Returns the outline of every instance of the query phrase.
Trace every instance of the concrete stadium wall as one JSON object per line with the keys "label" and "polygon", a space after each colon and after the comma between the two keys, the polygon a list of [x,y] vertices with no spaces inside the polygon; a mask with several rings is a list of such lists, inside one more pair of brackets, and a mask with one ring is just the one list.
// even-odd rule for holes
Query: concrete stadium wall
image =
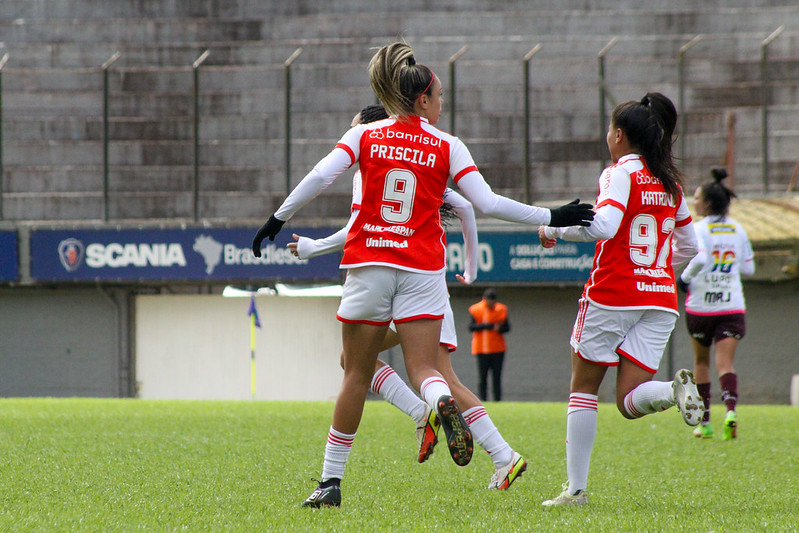
{"label": "concrete stadium wall", "polygon": [[[249,298],[226,298],[220,295],[151,295],[135,297],[135,354],[138,397],[152,399],[251,399]],[[259,296],[256,300],[262,328],[256,330],[256,400],[327,400],[336,398],[343,374],[339,364],[339,355],[341,351],[340,326],[334,317],[338,306],[338,298],[286,298],[274,296]]]}
{"label": "concrete stadium wall", "polygon": [[38,289],[22,288],[0,289],[0,397],[126,397],[131,395],[127,292],[116,289],[82,288]]}
{"label": "concrete stadium wall", "polygon": [[[249,300],[211,295],[137,296],[136,301],[136,377],[141,398],[249,398],[249,332],[246,314]],[[335,398],[343,375],[337,363],[340,350],[340,324],[334,319],[338,298],[286,298],[260,296],[257,301],[264,329],[257,331],[257,399],[326,400]],[[498,288],[500,300],[509,305],[512,330],[507,336],[508,346],[504,376],[504,401],[565,401],[568,396],[570,369],[568,340],[574,319],[581,287]],[[748,283],[745,288],[748,306],[747,335],[739,346],[736,362],[742,404],[789,404],[791,376],[799,373],[799,350],[794,339],[798,321],[799,281],[779,283]],[[453,366],[466,386],[477,390],[476,363],[470,353],[467,308],[479,299],[483,288],[450,288],[460,347],[453,355]],[[682,316],[678,321],[672,341],[672,371],[666,356],[655,379],[667,380],[675,369],[693,366],[690,342]],[[615,395],[615,371],[610,369],[600,391],[600,401],[613,403]],[[406,378],[400,349],[395,348],[380,355]],[[718,383],[713,380],[714,402],[720,401]]]}

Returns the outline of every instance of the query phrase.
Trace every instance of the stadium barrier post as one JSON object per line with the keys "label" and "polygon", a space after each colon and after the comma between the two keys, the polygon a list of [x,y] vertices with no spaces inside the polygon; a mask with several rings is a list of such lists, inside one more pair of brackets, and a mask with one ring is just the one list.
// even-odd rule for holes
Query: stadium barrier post
{"label": "stadium barrier post", "polygon": [[680,126],[679,130],[680,150],[679,155],[684,162],[686,158],[686,153],[685,140],[687,123],[685,97],[685,56],[690,49],[701,41],[705,37],[701,34],[699,34],[680,47],[678,57],[678,96],[679,116]]}
{"label": "stadium barrier post", "polygon": [[115,51],[101,66],[103,77],[103,219],[106,223],[109,219],[109,144],[110,142],[109,135],[109,70],[112,64],[120,58],[120,51]]}
{"label": "stadium barrier post", "polygon": [[284,122],[285,130],[285,192],[287,196],[291,191],[291,180],[290,176],[291,172],[291,68],[293,63],[303,50],[302,47],[298,47],[284,63],[285,85],[285,105],[284,114],[285,118]]}
{"label": "stadium barrier post", "polygon": [[3,144],[3,130],[2,113],[3,109],[2,100],[2,70],[9,58],[9,54],[5,53],[1,59],[0,57],[0,220],[3,220],[3,204],[4,182],[3,151],[2,152]]}
{"label": "stadium barrier post", "polygon": [[455,62],[468,50],[468,45],[464,45],[461,49],[456,52],[449,60],[448,66],[449,66],[450,103],[450,134],[455,135],[456,93],[456,89]]}
{"label": "stadium barrier post", "polygon": [[769,147],[768,138],[768,115],[769,93],[768,58],[768,47],[784,30],[784,25],[779,27],[764,40],[761,45],[760,69],[761,77],[761,147],[762,160],[761,162],[762,172],[762,193],[767,195],[769,188],[769,170],[768,151]]}
{"label": "stadium barrier post", "polygon": [[210,52],[207,48],[194,62],[192,66],[193,70],[193,178],[193,219],[196,223],[199,218],[199,166],[199,117],[200,113],[199,106],[199,93],[200,89],[199,76],[199,68],[209,55]]}
{"label": "stadium barrier post", "polygon": [[[601,50],[598,54],[599,100],[599,140],[605,139],[607,131],[605,103],[609,99],[612,107],[615,107],[615,103],[606,86],[605,67],[605,56],[619,41],[619,36],[614,36]],[[600,158],[600,173],[605,167],[605,160]]]}
{"label": "stadium barrier post", "polygon": [[543,48],[540,42],[535,47],[528,52],[523,58],[523,92],[524,114],[524,134],[523,159],[524,161],[523,176],[525,187],[525,199],[526,203],[531,204],[530,164],[530,119],[531,115],[529,91],[530,91],[530,83],[529,79],[530,63],[531,59]]}

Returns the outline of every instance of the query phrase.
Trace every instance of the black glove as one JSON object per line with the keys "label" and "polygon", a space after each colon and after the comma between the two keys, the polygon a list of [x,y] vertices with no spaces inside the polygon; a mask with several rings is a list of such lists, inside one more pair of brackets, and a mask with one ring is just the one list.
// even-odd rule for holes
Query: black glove
{"label": "black glove", "polygon": [[689,285],[690,284],[683,281],[679,275],[676,279],[676,284],[678,289],[684,293],[688,293]]}
{"label": "black glove", "polygon": [[593,206],[587,203],[579,203],[579,198],[571,202],[560,207],[551,210],[551,220],[548,225],[552,227],[583,226],[589,226],[594,217]]}
{"label": "black glove", "polygon": [[273,242],[275,237],[280,231],[285,222],[278,219],[272,214],[267,221],[258,231],[252,241],[252,250],[255,257],[261,257],[261,245],[263,240],[267,237]]}

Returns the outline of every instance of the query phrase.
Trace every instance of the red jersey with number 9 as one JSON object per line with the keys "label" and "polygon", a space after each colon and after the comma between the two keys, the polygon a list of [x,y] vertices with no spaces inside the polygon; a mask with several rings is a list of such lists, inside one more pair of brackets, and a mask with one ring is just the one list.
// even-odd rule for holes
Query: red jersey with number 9
{"label": "red jersey with number 9", "polygon": [[439,272],[445,269],[446,245],[438,211],[450,176],[456,181],[470,171],[477,170],[469,152],[460,140],[433,127],[423,118],[414,116],[401,120],[393,118],[354,127],[338,142],[337,147],[346,150],[355,161],[359,162],[362,181],[360,211],[347,236],[341,268],[353,268],[370,265],[382,265],[415,272]]}
{"label": "red jersey with number 9", "polygon": [[592,271],[582,296],[601,307],[612,309],[659,309],[677,313],[678,306],[672,259],[671,239],[674,230],[691,222],[690,213],[682,195],[675,201],[665,190],[660,181],[653,176],[639,155],[628,155],[604,171],[600,179],[600,190],[596,203],[597,209],[607,204],[613,205],[623,212],[622,220],[614,238],[598,241],[596,245]]}

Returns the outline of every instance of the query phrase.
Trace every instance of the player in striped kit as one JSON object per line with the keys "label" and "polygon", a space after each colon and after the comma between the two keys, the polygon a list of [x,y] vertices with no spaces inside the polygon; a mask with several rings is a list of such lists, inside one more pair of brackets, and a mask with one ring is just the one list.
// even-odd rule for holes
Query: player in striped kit
{"label": "player in striped kit", "polygon": [[617,366],[616,389],[616,406],[625,418],[635,419],[678,405],[686,424],[697,425],[702,412],[702,405],[691,371],[679,370],[672,382],[652,381],[679,313],[673,264],[684,264],[696,254],[696,240],[689,211],[682,192],[682,177],[672,158],[671,149],[677,114],[672,102],[660,93],[648,93],[642,100],[623,103],[614,109],[607,135],[607,143],[613,163],[600,176],[595,218],[590,227],[561,229],[542,226],[538,231],[543,247],[555,246],[557,238],[575,241],[597,241],[592,269],[579,303],[579,310],[570,340],[572,367],[571,387],[567,415],[566,449],[568,482],[559,496],[543,502],[545,506],[580,505],[588,503],[587,480],[591,453],[597,429],[598,390],[609,366]]}
{"label": "player in striped kit", "polygon": [[728,173],[723,169],[713,169],[713,180],[698,187],[694,196],[695,213],[704,217],[694,225],[699,243],[699,251],[682,272],[677,285],[687,293],[685,305],[687,326],[694,348],[694,369],[699,393],[703,398],[705,409],[701,425],[693,429],[696,437],[711,438],[713,434],[710,418],[711,380],[709,366],[711,345],[715,344],[716,368],[726,410],[722,439],[736,439],[738,422],[735,409],[738,397],[734,358],[738,342],[745,336],[745,301],[740,275],[753,275],[755,270],[754,254],[746,232],[740,224],[728,216],[729,206],[735,194],[722,183]]}
{"label": "player in striped kit", "polygon": [[315,166],[255,235],[252,245],[254,255],[259,256],[263,239],[273,239],[285,222],[351,166],[358,163],[363,176],[362,206],[346,238],[341,267],[348,270],[337,317],[342,323],[344,377],[330,426],[320,485],[302,505],[308,507],[341,506],[340,484],[374,372],[377,355],[392,319],[396,325],[410,381],[429,406],[436,410],[443,425],[451,455],[457,464],[464,465],[471,460],[472,436],[446,381],[435,368],[442,322],[448,296],[444,274],[446,251],[438,212],[448,180],[452,178],[472,204],[487,215],[524,224],[564,226],[589,223],[594,217],[589,205],[574,202],[553,210],[523,204],[495,194],[481,176],[465,145],[457,138],[435,128],[442,106],[440,81],[427,66],[417,64],[411,47],[400,42],[380,48],[369,63],[370,84],[391,118],[369,124],[359,124],[345,133],[331,153]]}

